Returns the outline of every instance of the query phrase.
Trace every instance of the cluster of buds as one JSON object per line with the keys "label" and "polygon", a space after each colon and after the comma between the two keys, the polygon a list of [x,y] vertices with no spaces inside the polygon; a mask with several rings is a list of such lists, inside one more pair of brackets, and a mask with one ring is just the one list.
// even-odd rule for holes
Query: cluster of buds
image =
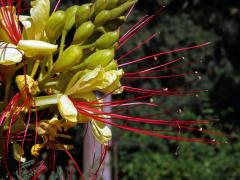
{"label": "cluster of buds", "polygon": [[[0,76],[3,80],[5,89],[4,101],[0,105],[1,110],[0,123],[0,153],[7,156],[2,158],[6,163],[9,144],[12,143],[14,158],[23,163],[25,151],[24,145],[26,140],[31,138],[35,140],[30,149],[32,156],[39,156],[43,148],[66,151],[70,157],[68,150],[75,147],[71,144],[58,142],[58,138],[70,139],[73,137],[65,134],[69,129],[83,123],[91,124],[93,135],[97,141],[105,147],[107,147],[112,137],[112,133],[107,124],[123,129],[146,135],[169,139],[197,142],[213,143],[210,139],[190,138],[160,134],[146,129],[135,128],[116,123],[110,120],[118,120],[166,126],[193,131],[199,131],[199,129],[190,127],[194,124],[205,124],[209,121],[201,120],[197,121],[163,120],[141,117],[124,116],[115,112],[108,113],[103,111],[104,106],[114,107],[118,106],[143,105],[154,107],[161,107],[153,102],[139,102],[139,100],[159,96],[186,95],[193,94],[198,91],[186,92],[179,92],[174,89],[167,89],[155,90],[138,88],[122,85],[120,81],[123,78],[163,78],[180,77],[186,74],[181,74],[169,76],[143,76],[147,74],[159,72],[170,65],[183,60],[182,57],[167,63],[133,73],[125,73],[122,67],[148,59],[163,55],[196,48],[208,45],[207,43],[148,56],[118,65],[118,61],[129,54],[128,53],[116,60],[115,53],[124,43],[138,32],[141,28],[158,14],[142,19],[127,32],[124,36],[120,39],[120,27],[126,19],[126,14],[138,0],[98,0],[94,3],[72,6],[65,10],[57,10],[57,5],[51,14],[50,0],[35,0],[31,2],[30,16],[21,15],[21,1],[0,0]],[[107,95],[120,94],[123,90],[136,93],[142,95],[129,99],[106,102],[102,101]],[[10,87],[14,79],[19,92]],[[48,114],[39,120],[38,113]],[[28,131],[35,131],[35,139]],[[213,133],[206,130],[200,132]],[[80,175],[81,172],[75,163]],[[32,120],[35,113],[35,121]],[[140,47],[136,47],[132,52]]]}

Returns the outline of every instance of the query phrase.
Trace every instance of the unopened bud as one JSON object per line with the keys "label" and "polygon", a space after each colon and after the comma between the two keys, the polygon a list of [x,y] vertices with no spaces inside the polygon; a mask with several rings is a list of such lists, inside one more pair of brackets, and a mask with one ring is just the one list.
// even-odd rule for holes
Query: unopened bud
{"label": "unopened bud", "polygon": [[83,52],[81,47],[77,45],[71,45],[71,46],[67,48],[57,60],[54,65],[53,68],[53,72],[63,72],[68,70],[68,69],[81,62],[81,57],[82,59]]}
{"label": "unopened bud", "polygon": [[66,19],[66,15],[64,11],[59,10],[59,11],[54,12],[50,17],[46,25],[45,30],[47,36],[50,41],[53,42],[57,40],[60,36],[62,32],[62,30],[65,24]]}
{"label": "unopened bud", "polygon": [[112,20],[111,20],[107,22],[106,23],[104,26],[106,28],[112,30],[116,30],[117,29],[125,22],[126,18],[125,16],[120,16],[119,18]]}
{"label": "unopened bud", "polygon": [[73,42],[71,43],[76,44],[80,44],[84,42],[86,40],[93,34],[95,27],[95,26],[91,21],[87,21],[89,22],[86,22],[79,26],[76,31],[74,35]]}
{"label": "unopened bud", "polygon": [[96,17],[94,21],[94,23],[96,26],[100,26],[104,25],[107,21],[111,19],[111,14],[109,10],[104,10],[100,12]]}
{"label": "unopened bud", "polygon": [[116,7],[118,3],[119,0],[109,0],[107,4],[106,10],[107,9],[112,9]]}
{"label": "unopened bud", "polygon": [[108,4],[108,1],[110,0],[96,0],[95,4],[94,5],[94,10],[95,14],[98,14],[100,11],[105,10]]}
{"label": "unopened bud", "polygon": [[91,8],[92,4],[90,2],[89,4],[85,4],[79,7],[78,8],[76,12],[75,18],[75,22],[77,28],[78,27],[83,23],[89,20],[91,13]]}
{"label": "unopened bud", "polygon": [[128,1],[117,7],[111,10],[110,11],[111,20],[114,19],[115,19],[120,16],[122,16],[124,12],[125,12],[138,1],[136,0],[130,0],[132,1]]}
{"label": "unopened bud", "polygon": [[118,5],[119,3],[119,5],[124,3],[129,0],[119,0]]}
{"label": "unopened bud", "polygon": [[98,66],[100,66],[104,67],[110,63],[113,59],[115,55],[114,50],[115,49],[106,49],[104,50],[100,50],[96,52],[91,55],[86,59],[84,61],[81,65],[83,67],[85,67],[89,69],[94,69]]}
{"label": "unopened bud", "polygon": [[76,6],[72,6],[66,10],[66,22],[64,28],[64,30],[68,32],[74,25],[75,23],[75,17],[77,10],[79,6],[75,5]]}
{"label": "unopened bud", "polygon": [[98,39],[96,40],[95,45],[97,48],[102,49],[106,49],[112,47],[119,39],[119,34],[120,36],[119,30],[112,32],[108,32],[104,34]]}

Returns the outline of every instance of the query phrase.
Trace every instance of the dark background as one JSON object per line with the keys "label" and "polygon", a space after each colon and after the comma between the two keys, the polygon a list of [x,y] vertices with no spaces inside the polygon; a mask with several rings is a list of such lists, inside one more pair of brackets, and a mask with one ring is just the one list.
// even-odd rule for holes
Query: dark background
{"label": "dark background", "polygon": [[[134,54],[131,58],[164,50],[168,50],[193,44],[197,44],[210,41],[211,45],[200,50],[189,51],[170,56],[168,58],[185,56],[188,61],[201,61],[191,66],[186,66],[186,70],[191,69],[195,69],[201,74],[201,81],[194,81],[187,87],[190,89],[208,89],[209,91],[205,93],[201,93],[197,98],[181,97],[165,98],[157,98],[173,111],[179,107],[184,110],[180,117],[184,119],[199,119],[203,118],[216,120],[210,129],[221,131],[227,134],[227,138],[228,144],[222,145],[207,145],[192,143],[173,142],[150,137],[139,136],[124,132],[124,133],[119,132],[120,136],[116,136],[114,143],[118,148],[118,156],[115,157],[115,178],[124,179],[175,179],[240,179],[240,173],[239,133],[240,97],[239,92],[240,84],[240,53],[239,49],[240,29],[240,2],[236,0],[174,0],[170,1],[166,0],[140,0],[133,14],[128,21],[130,23],[135,21],[145,14],[151,14],[157,11],[162,4],[166,5],[165,11],[140,32],[138,36],[131,40],[126,47],[126,51],[131,46],[138,44],[139,39],[143,39],[155,32],[160,32],[160,35],[147,45],[143,46],[142,50]],[[142,86],[148,87],[150,83],[153,87],[172,86],[179,86],[179,80],[175,79],[166,81],[153,79],[154,80],[144,82]],[[188,76],[184,81],[188,81]],[[178,68],[174,71],[178,72]]]}

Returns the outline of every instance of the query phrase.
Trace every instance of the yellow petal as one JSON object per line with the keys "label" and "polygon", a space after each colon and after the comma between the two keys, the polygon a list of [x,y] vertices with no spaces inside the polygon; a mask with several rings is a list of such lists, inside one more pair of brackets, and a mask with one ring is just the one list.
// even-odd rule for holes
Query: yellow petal
{"label": "yellow petal", "polygon": [[36,0],[31,2],[32,7],[30,11],[31,17],[32,18],[35,29],[35,39],[37,40],[41,40],[43,36],[44,32],[44,29],[49,18],[50,8],[50,1],[48,0]]}
{"label": "yellow petal", "polygon": [[79,113],[78,112],[77,120],[78,118],[78,123],[88,123],[90,120],[88,117]]}
{"label": "yellow petal", "polygon": [[43,145],[41,144],[34,144],[36,145],[32,146],[31,150],[31,154],[34,156],[39,156],[40,155],[40,151],[43,147]]}
{"label": "yellow petal", "polygon": [[23,30],[22,33],[23,39],[35,39],[35,27],[34,27],[32,18],[29,16],[19,16],[19,20],[20,20],[23,26]]}
{"label": "yellow petal", "polygon": [[92,92],[87,92],[89,93],[85,93],[75,94],[69,97],[71,97],[71,98],[80,100],[90,102],[98,100],[97,99],[96,94]]}
{"label": "yellow petal", "polygon": [[118,87],[113,86],[113,83],[117,82],[118,83],[119,83],[121,78],[124,73],[122,69],[119,70],[111,70],[103,73],[103,75],[104,75],[102,80],[101,83],[97,84],[96,85],[96,90],[98,90],[105,93],[111,93],[111,90],[110,92],[106,92],[106,90],[103,90],[109,87],[114,90],[118,88]]}
{"label": "yellow petal", "polygon": [[[25,87],[26,83],[27,85],[29,91],[32,95],[36,95],[39,91],[40,92],[38,85],[38,84],[34,79],[27,75],[20,75],[16,76],[16,83],[20,91],[21,90]],[[25,81],[26,79],[26,82]]]}
{"label": "yellow petal", "polygon": [[11,41],[11,40],[5,30],[0,27],[0,41],[7,42],[5,43],[10,43]]}
{"label": "yellow petal", "polygon": [[103,77],[103,73],[102,68],[98,67],[93,70],[87,70],[81,71],[74,75],[67,86],[65,93],[69,95],[84,93],[87,93],[92,91],[95,89],[96,85],[97,84],[101,82]]}
{"label": "yellow petal", "polygon": [[[88,70],[81,71],[75,74],[68,84],[66,90],[65,89],[65,94],[70,95],[74,97],[81,96],[81,94],[86,94],[93,91],[97,90],[106,93],[111,93],[115,90],[121,87],[120,79],[124,73],[122,69],[118,70],[112,70],[105,72],[105,68],[98,67],[93,70]],[[113,93],[118,93],[122,92],[122,88],[120,91]]]}
{"label": "yellow petal", "polygon": [[68,97],[69,96],[60,94],[57,96],[58,100],[58,108],[60,113],[62,117],[63,118],[73,123],[77,123],[77,114],[78,114],[77,110],[72,102]]}
{"label": "yellow petal", "polygon": [[5,65],[10,65],[18,63],[22,61],[23,53],[23,52],[17,49],[15,45],[2,42],[0,42],[0,64]]}
{"label": "yellow petal", "polygon": [[93,133],[98,142],[104,145],[108,145],[108,144],[112,137],[112,135],[111,131],[104,123],[93,120],[91,120],[92,130]]}
{"label": "yellow petal", "polygon": [[17,143],[15,142],[13,142],[13,150],[14,158],[18,161],[25,162],[26,160],[26,158],[23,158],[24,152],[23,148]]}
{"label": "yellow petal", "polygon": [[41,55],[46,55],[54,53],[57,50],[58,46],[53,44],[48,43],[43,41],[33,40],[20,40],[17,46],[17,47],[25,52],[26,56],[31,57]]}

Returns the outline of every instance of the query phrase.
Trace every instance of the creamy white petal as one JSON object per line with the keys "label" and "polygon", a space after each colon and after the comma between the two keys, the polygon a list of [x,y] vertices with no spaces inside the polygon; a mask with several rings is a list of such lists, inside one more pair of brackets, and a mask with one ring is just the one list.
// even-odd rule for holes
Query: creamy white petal
{"label": "creamy white petal", "polygon": [[17,46],[17,47],[25,52],[26,56],[31,56],[29,57],[40,55],[44,55],[51,54],[57,50],[58,46],[53,44],[48,43],[43,41],[33,40],[20,40]]}
{"label": "creamy white petal", "polygon": [[18,49],[17,49],[15,45],[1,42],[0,45],[0,64],[5,65],[10,65],[18,63],[22,61],[22,58],[24,53]]}

